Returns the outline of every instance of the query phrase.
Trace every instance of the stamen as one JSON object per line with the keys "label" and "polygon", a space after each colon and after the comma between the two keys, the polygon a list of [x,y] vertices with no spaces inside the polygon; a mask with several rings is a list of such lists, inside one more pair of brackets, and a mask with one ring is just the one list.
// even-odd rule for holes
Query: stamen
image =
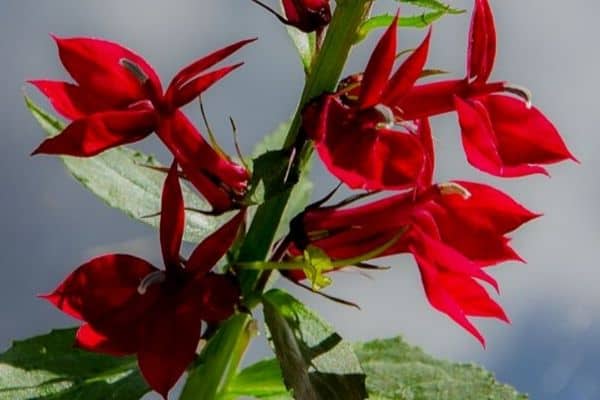
{"label": "stamen", "polygon": [[524,100],[528,109],[532,107],[532,92],[528,89],[522,86],[508,83],[504,85],[504,90],[517,96]]}
{"label": "stamen", "polygon": [[119,64],[132,74],[143,86],[149,80],[149,76],[144,72],[140,66],[130,59],[124,58],[119,59]]}
{"label": "stamen", "polygon": [[459,195],[466,200],[470,198],[471,194],[466,188],[459,184],[454,182],[449,182],[445,183],[438,184],[439,191],[443,195]]}
{"label": "stamen", "polygon": [[390,108],[383,104],[378,104],[373,108],[384,118],[384,122],[378,124],[378,128],[391,129],[395,126],[395,117],[393,112]]}
{"label": "stamen", "polygon": [[137,290],[140,295],[144,295],[147,292],[148,288],[154,284],[158,284],[164,282],[166,278],[164,271],[154,271],[143,278],[138,287]]}

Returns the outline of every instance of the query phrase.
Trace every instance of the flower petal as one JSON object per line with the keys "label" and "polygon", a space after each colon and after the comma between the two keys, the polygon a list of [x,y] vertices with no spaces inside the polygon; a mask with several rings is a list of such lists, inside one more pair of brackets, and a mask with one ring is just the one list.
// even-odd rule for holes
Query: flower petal
{"label": "flower petal", "polygon": [[126,59],[137,65],[148,78],[152,91],[156,94],[161,93],[160,81],[155,71],[144,59],[130,50],[116,43],[98,39],[82,37],[64,38],[54,37],[57,44],[61,61],[74,80],[85,90],[116,106],[118,105],[125,106],[131,103],[148,98],[148,93],[145,88],[133,74],[121,65],[121,60]]}
{"label": "flower petal", "polygon": [[490,95],[479,99],[486,109],[496,137],[501,158],[508,165],[516,167],[525,164],[550,164],[569,159],[577,161],[568,149],[555,126],[535,107],[529,107],[521,100],[507,95]]}
{"label": "flower petal", "polygon": [[235,312],[236,306],[239,302],[241,294],[239,287],[231,277],[210,273],[202,278],[199,289],[194,293],[200,293],[202,297],[202,319],[209,322],[215,323],[220,322],[230,317]]}
{"label": "flower petal", "polygon": [[399,104],[403,97],[406,96],[417,80],[420,77],[427,60],[431,35],[431,28],[422,43],[411,54],[398,69],[391,78],[382,96],[382,103],[392,106]]}
{"label": "flower petal", "polygon": [[96,155],[108,149],[121,145],[138,141],[144,138],[154,130],[155,125],[154,112],[150,110],[129,110],[127,111],[109,111],[92,114],[87,117],[75,120],[58,135],[45,140],[32,154],[55,154],[88,157]]}
{"label": "flower petal", "polygon": [[365,109],[369,108],[379,103],[382,94],[386,86],[395,61],[397,43],[397,31],[398,13],[393,21],[379,41],[370,58],[364,73],[360,91],[359,102],[360,108]]}
{"label": "flower petal", "polygon": [[160,241],[164,262],[167,269],[175,268],[176,269],[180,267],[180,250],[185,224],[185,216],[183,196],[180,184],[177,163],[173,162],[166,178],[163,188],[161,204],[160,231]]}
{"label": "flower petal", "polygon": [[149,309],[154,303],[160,293],[159,287],[155,285],[150,286],[142,296],[138,291],[139,285],[145,277],[158,270],[147,262],[134,256],[119,254],[111,254],[96,258],[82,265],[70,275],[50,294],[43,297],[64,312],[76,318],[86,321],[101,335],[110,338],[110,342],[118,348],[131,350],[131,341],[136,342],[143,322]]}
{"label": "flower petal", "polygon": [[166,399],[169,391],[185,371],[188,365],[194,360],[198,343],[200,338],[202,321],[201,305],[199,301],[190,301],[181,295],[162,298],[152,310],[151,314],[144,325],[144,333],[141,337],[138,353],[138,363],[143,376],[151,387]]}
{"label": "flower petal", "polygon": [[470,27],[467,66],[467,78],[479,83],[483,83],[487,81],[493,69],[496,53],[496,34],[494,18],[488,0],[475,0],[475,4]]}
{"label": "flower petal", "polygon": [[85,116],[89,114],[107,109],[106,105],[99,101],[97,97],[93,96],[78,86],[70,83],[60,81],[40,80],[32,80],[28,81],[44,94],[50,101],[55,110],[68,119],[77,119]]}
{"label": "flower petal", "polygon": [[186,270],[198,276],[202,276],[212,269],[216,264],[227,252],[232,245],[245,218],[245,209],[239,212],[230,220],[198,245],[191,254],[186,265]]}
{"label": "flower petal", "polygon": [[474,100],[463,100],[459,97],[455,97],[455,102],[461,128],[463,146],[469,163],[476,168],[493,175],[504,177],[515,177],[539,173],[546,174],[546,170],[541,166],[525,164],[517,165],[507,165],[502,159],[498,147],[499,146],[498,139],[489,115],[485,107],[480,101]]}
{"label": "flower petal", "polygon": [[177,73],[170,83],[167,93],[179,88],[193,79],[207,69],[218,63],[244,46],[257,40],[255,37],[237,42],[216,51],[192,63]]}
{"label": "flower petal", "polygon": [[234,65],[228,66],[205,74],[198,77],[179,87],[173,92],[171,101],[174,108],[178,108],[190,102],[196,98],[207,89],[215,83],[234,70],[243,65],[243,63],[239,63]]}
{"label": "flower petal", "polygon": [[134,329],[127,330],[119,337],[115,339],[112,339],[97,331],[88,324],[83,324],[77,331],[75,341],[76,346],[85,350],[99,353],[108,354],[114,356],[121,356],[137,353],[137,344],[139,340],[139,336],[135,334],[127,335],[128,332],[135,332]]}

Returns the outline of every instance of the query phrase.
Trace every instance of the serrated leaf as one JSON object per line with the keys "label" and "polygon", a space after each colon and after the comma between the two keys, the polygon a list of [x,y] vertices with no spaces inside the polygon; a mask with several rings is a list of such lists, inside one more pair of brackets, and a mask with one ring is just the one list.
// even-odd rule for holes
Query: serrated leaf
{"label": "serrated leaf", "polygon": [[[142,165],[157,167],[161,167],[160,163],[150,156],[123,146],[103,152],[95,157],[87,158],[81,158],[65,156],[61,157],[67,169],[75,179],[110,206],[119,209],[129,216],[144,223],[157,227],[160,220],[159,216],[147,217],[160,211],[160,201],[165,173],[153,170]],[[216,229],[225,219],[218,217],[211,217],[195,212],[187,212],[186,217],[186,225],[184,239],[190,242],[198,243]],[[41,108],[26,96],[25,99],[26,105],[48,136],[55,136],[63,130],[64,124]],[[203,210],[209,210],[210,206],[185,185],[182,185],[186,207]]]}
{"label": "serrated leaf", "polygon": [[[408,28],[425,28],[449,13],[445,11],[432,11],[430,12],[425,12],[419,15],[407,16],[400,17],[398,20],[398,26]],[[356,42],[358,42],[364,39],[374,30],[381,28],[387,28],[392,22],[395,16],[386,14],[371,17],[364,22],[363,23],[358,30]]]}
{"label": "serrated leaf", "polygon": [[459,364],[438,360],[424,353],[421,349],[409,345],[399,337],[390,339],[376,340],[355,345],[355,350],[367,375],[367,385],[371,399],[384,400],[395,400],[399,399],[412,400],[523,400],[528,397],[520,394],[512,387],[497,382],[491,373],[478,366],[471,364]]}
{"label": "serrated leaf", "polygon": [[361,400],[367,398],[364,374],[350,344],[342,339],[333,329],[313,311],[288,294],[278,289],[273,289],[263,295],[263,306],[265,319],[282,373],[287,388],[293,391],[295,398],[306,400]]}
{"label": "serrated leaf", "polygon": [[[401,337],[389,339],[375,340],[354,345],[355,351],[367,376],[367,387],[370,399],[375,400],[526,400],[527,396],[519,393],[510,386],[497,382],[491,373],[474,364],[457,364],[435,359],[416,347],[408,345]],[[247,368],[238,375],[242,377],[236,384],[236,393],[240,396],[250,396],[263,400],[289,400],[293,398],[286,391],[276,359],[262,361]],[[260,377],[269,383],[270,392],[266,394],[255,388],[256,384],[250,377]],[[278,386],[276,380],[280,379]]]}
{"label": "serrated leaf", "polygon": [[112,357],[83,351],[73,347],[75,329],[63,329],[14,343],[10,349],[0,355],[0,400],[137,400],[150,390],[138,371],[135,359],[131,357]]}

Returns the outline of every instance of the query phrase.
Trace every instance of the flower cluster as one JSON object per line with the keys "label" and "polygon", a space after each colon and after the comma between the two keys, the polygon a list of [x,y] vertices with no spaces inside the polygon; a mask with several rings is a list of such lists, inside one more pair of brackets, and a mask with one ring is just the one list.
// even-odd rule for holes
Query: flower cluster
{"label": "flower cluster", "polygon": [[[532,104],[526,90],[505,82],[489,82],[496,54],[496,37],[493,14],[487,0],[476,0],[470,28],[466,75],[464,79],[416,84],[424,76],[431,31],[392,75],[396,55],[397,17],[380,39],[363,74],[354,75],[344,80],[336,93],[325,94],[308,106],[303,113],[303,126],[309,138],[313,140],[320,157],[331,173],[351,188],[372,191],[397,190],[398,194],[367,204],[351,208],[321,205],[309,207],[292,224],[293,241],[288,252],[293,255],[312,246],[324,251],[333,261],[354,259],[382,247],[379,256],[406,253],[413,255],[419,268],[427,298],[433,307],[446,314],[472,334],[484,345],[484,338],[467,317],[492,317],[508,321],[504,312],[480,283],[484,282],[499,290],[496,281],[488,274],[486,267],[510,260],[522,260],[510,246],[509,233],[537,216],[497,189],[480,183],[457,181],[438,183],[433,182],[435,158],[429,118],[443,113],[455,111],[458,115],[464,148],[469,164],[480,170],[499,177],[515,177],[547,172],[542,165],[574,158],[550,121]],[[293,280],[305,279],[304,271],[291,271],[286,274]]]}
{"label": "flower cluster", "polygon": [[[44,80],[31,81],[51,102],[58,113],[73,121],[58,135],[45,140],[33,153],[39,153],[89,157],[122,144],[139,141],[154,131],[174,157],[163,187],[160,223],[160,241],[165,269],[159,269],[142,259],[127,254],[107,254],[89,261],[79,267],[49,295],[43,296],[62,311],[84,322],[76,334],[76,344],[83,349],[115,355],[137,354],[140,370],[150,386],[166,398],[168,392],[195,357],[203,323],[218,323],[233,314],[240,297],[239,285],[231,276],[210,272],[232,245],[244,221],[245,211],[240,201],[246,192],[249,178],[248,171],[208,144],[180,108],[242,64],[237,64],[206,72],[210,68],[253,40],[246,40],[230,45],[194,62],[180,71],[173,79],[164,93],[155,70],[143,59],[120,45],[102,40],[86,38],[56,38],[61,61],[76,83]],[[185,208],[179,178],[184,176],[207,200],[213,208],[212,213],[240,209],[232,219],[197,246],[187,260],[179,256],[185,225]]]}

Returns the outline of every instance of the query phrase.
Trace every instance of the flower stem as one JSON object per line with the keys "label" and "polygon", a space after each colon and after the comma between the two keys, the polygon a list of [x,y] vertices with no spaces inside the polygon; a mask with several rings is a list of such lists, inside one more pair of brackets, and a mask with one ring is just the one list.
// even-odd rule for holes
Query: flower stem
{"label": "flower stem", "polygon": [[[357,34],[359,28],[368,15],[374,0],[337,0],[337,5],[322,46],[314,62],[304,88],[300,102],[284,144],[284,149],[298,148],[299,158],[292,167],[299,171],[306,165],[312,155],[311,146],[300,133],[302,109],[309,101],[325,92],[334,90],[339,80]],[[202,351],[198,361],[192,370],[179,400],[217,400],[226,392],[228,383],[235,375],[252,336],[248,334],[253,319],[245,314],[238,314],[225,323]],[[264,261],[268,259],[275,236],[284,214],[292,190],[288,190],[259,206],[239,253],[238,261],[243,262]],[[253,300],[245,306],[257,306],[271,271],[242,270],[239,275],[244,297]]]}

